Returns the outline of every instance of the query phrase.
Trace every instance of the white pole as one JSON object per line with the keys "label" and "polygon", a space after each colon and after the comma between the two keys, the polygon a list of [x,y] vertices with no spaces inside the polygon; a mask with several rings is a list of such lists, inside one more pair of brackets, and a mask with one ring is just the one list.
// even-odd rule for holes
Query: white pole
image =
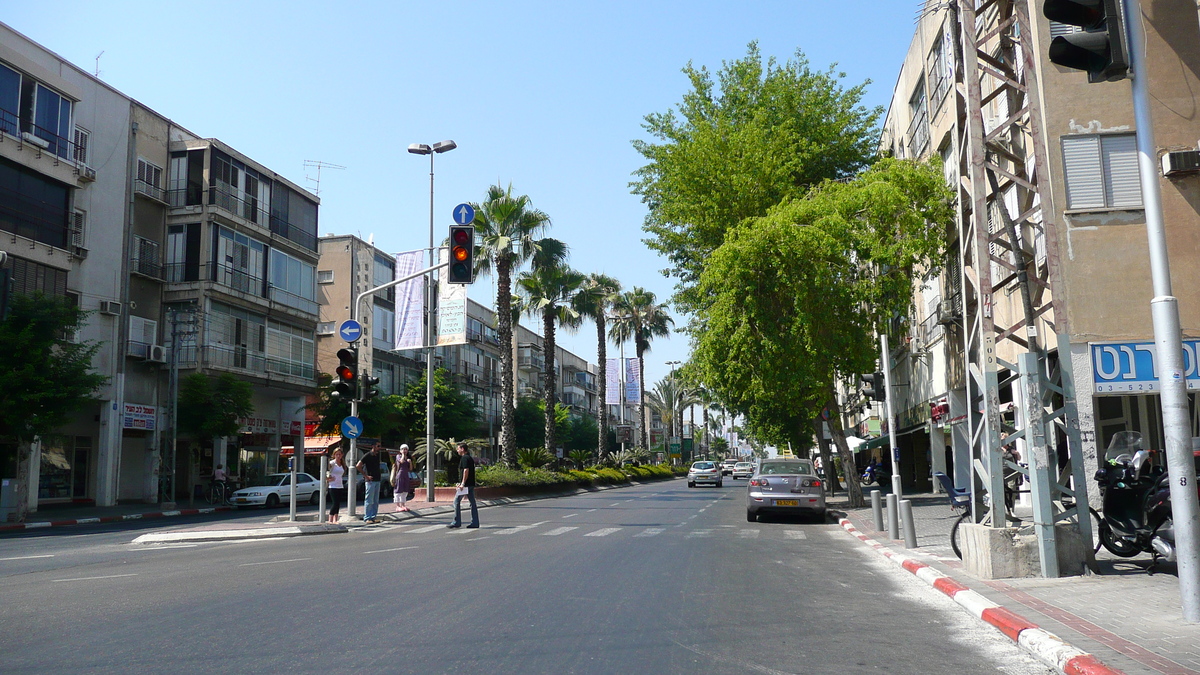
{"label": "white pole", "polygon": [[[898,497],[902,497],[902,491],[899,460],[899,454],[896,436],[896,422],[894,414],[892,389],[891,384],[891,366],[887,335],[881,333],[881,369],[884,375],[884,397],[888,422],[889,442],[891,456],[892,474],[892,493]],[[848,480],[854,480],[849,471],[847,471]]]}

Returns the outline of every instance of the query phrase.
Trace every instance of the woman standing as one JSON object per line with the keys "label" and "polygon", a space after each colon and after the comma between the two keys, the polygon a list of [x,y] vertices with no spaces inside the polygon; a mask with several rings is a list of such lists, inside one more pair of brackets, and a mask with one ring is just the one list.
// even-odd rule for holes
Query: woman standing
{"label": "woman standing", "polygon": [[347,468],[344,459],[344,453],[340,448],[333,452],[333,460],[329,467],[328,474],[326,478],[329,488],[328,492],[330,501],[330,506],[328,516],[328,523],[337,523],[341,503],[346,499],[346,491],[344,480]]}
{"label": "woman standing", "polygon": [[401,444],[399,454],[393,465],[391,480],[394,491],[393,499],[398,511],[409,511],[406,505],[407,498],[412,489],[410,475],[412,468],[412,463],[409,457],[409,447],[405,444]]}

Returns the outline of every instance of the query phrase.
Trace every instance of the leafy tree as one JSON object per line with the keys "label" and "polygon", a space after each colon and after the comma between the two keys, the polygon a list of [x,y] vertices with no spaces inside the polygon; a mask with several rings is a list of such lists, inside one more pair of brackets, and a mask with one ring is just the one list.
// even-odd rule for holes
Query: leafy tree
{"label": "leafy tree", "polygon": [[614,303],[614,318],[609,333],[610,337],[617,345],[629,340],[634,342],[639,365],[639,389],[642,393],[639,411],[641,434],[641,448],[648,448],[648,422],[646,414],[646,401],[644,353],[650,350],[651,341],[656,337],[667,337],[674,322],[667,312],[666,304],[658,304],[655,294],[640,287],[635,287],[632,291],[625,292]]}
{"label": "leafy tree", "polygon": [[[479,412],[472,397],[459,391],[450,384],[445,370],[438,368],[434,374],[434,411],[436,426],[439,434],[446,438],[462,438],[475,434],[479,428]],[[399,439],[415,439],[414,448],[425,437],[427,401],[426,384],[424,380],[415,380],[408,385],[403,395],[389,398],[388,403],[393,409],[387,413],[394,418],[393,425]]]}
{"label": "leafy tree", "polygon": [[607,346],[606,323],[607,317],[620,295],[622,285],[617,280],[602,274],[592,273],[573,298],[573,306],[580,314],[591,318],[597,329],[597,358],[598,370],[597,451],[599,459],[603,461],[608,446],[609,426],[606,400],[607,396]]}
{"label": "leafy tree", "polygon": [[585,415],[580,417],[570,418],[564,426],[563,441],[563,447],[567,450],[586,450],[590,452],[595,450],[597,431],[597,423],[592,417]]}
{"label": "leafy tree", "polygon": [[882,108],[866,109],[861,104],[867,82],[847,89],[841,85],[844,73],[813,71],[801,50],[783,65],[770,58],[764,63],[756,43],[751,42],[744,58],[724,63],[715,78],[705,67],[697,69],[690,62],[683,70],[692,87],[674,110],[646,115],[643,126],[655,141],[633,141],[634,148],[649,162],[636,172],[631,188],[650,209],[643,229],[650,234],[646,245],[667,257],[671,264],[667,274],[678,278],[675,306],[691,313],[706,300],[696,285],[710,255],[723,242],[726,232],[745,219],[764,216],[776,204],[800,197],[821,180],[850,177],[869,164],[875,153],[877,139],[876,124]]}
{"label": "leafy tree", "polygon": [[515,438],[519,447],[538,447],[544,437],[544,402],[539,400],[526,397],[518,398],[515,414]]}
{"label": "leafy tree", "polygon": [[106,377],[92,371],[92,360],[99,348],[96,342],[75,342],[67,338],[81,328],[88,313],[60,297],[37,293],[13,297],[7,318],[0,322],[0,372],[7,372],[8,385],[0,389],[0,439],[16,444],[17,520],[23,520],[27,511],[30,443],[40,436],[47,435],[67,422],[72,415],[94,401],[96,393],[107,381]]}
{"label": "leafy tree", "polygon": [[179,386],[179,430],[182,434],[204,441],[217,437],[226,437],[236,435],[240,428],[238,418],[251,416],[254,411],[253,400],[253,386],[229,373],[223,373],[214,377],[197,371],[183,379]]}
{"label": "leafy tree", "polygon": [[510,467],[515,467],[517,442],[515,425],[516,397],[513,360],[515,351],[513,342],[512,275],[531,254],[534,240],[550,225],[550,216],[533,208],[527,195],[513,195],[511,185],[506,189],[497,185],[489,187],[483,203],[472,204],[476,212],[474,224],[481,243],[478,265],[479,271],[494,271],[497,285],[496,308],[498,323],[497,331],[501,346],[501,403],[502,461]]}
{"label": "leafy tree", "polygon": [[[905,316],[911,302],[913,278],[917,268],[939,258],[947,227],[952,221],[951,194],[944,183],[940,167],[887,158],[851,182],[825,182],[802,198],[781,204],[764,217],[750,219],[730,232],[724,243],[714,251],[697,287],[713,301],[698,314],[693,358],[705,382],[734,410],[747,416],[753,436],[775,444],[811,433],[811,423],[825,405],[836,412],[835,385],[837,375],[873,371],[877,352],[873,335],[896,316]],[[853,458],[846,444],[839,414],[832,414],[828,423],[844,464],[852,466]],[[851,481],[851,503],[861,503],[861,490]]]}

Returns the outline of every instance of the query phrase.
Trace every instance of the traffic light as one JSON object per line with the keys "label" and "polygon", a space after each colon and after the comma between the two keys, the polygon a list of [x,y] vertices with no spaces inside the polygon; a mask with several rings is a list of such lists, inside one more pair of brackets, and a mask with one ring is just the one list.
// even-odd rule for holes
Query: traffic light
{"label": "traffic light", "polygon": [[447,282],[455,284],[471,284],[474,279],[474,242],[475,236],[473,226],[450,226],[450,255],[448,277]]}
{"label": "traffic light", "polygon": [[356,347],[351,346],[339,350],[337,354],[339,364],[335,372],[336,383],[333,389],[332,396],[345,401],[352,401],[357,397],[358,385],[358,351]]}
{"label": "traffic light", "polygon": [[368,373],[362,377],[362,391],[361,400],[365,402],[369,401],[378,396],[380,392],[377,386],[381,378],[373,377]]}
{"label": "traffic light", "polygon": [[878,372],[860,376],[863,389],[863,394],[869,398],[878,401],[884,401],[886,398],[886,387],[883,373]]}
{"label": "traffic light", "polygon": [[1043,13],[1046,18],[1064,24],[1081,28],[1083,32],[1074,32],[1056,37],[1051,41],[1048,52],[1049,60],[1058,65],[1087,72],[1089,82],[1117,81],[1127,77],[1129,66],[1124,20],[1121,0],[1044,0]]}

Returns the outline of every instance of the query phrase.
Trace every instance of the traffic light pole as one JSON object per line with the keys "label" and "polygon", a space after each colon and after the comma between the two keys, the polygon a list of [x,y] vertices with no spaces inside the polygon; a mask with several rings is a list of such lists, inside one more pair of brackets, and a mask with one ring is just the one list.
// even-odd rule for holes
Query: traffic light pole
{"label": "traffic light pole", "polygon": [[1168,471],[1171,478],[1170,487],[1182,610],[1185,620],[1191,623],[1200,623],[1200,507],[1194,482],[1196,474],[1191,446],[1187,384],[1184,374],[1183,351],[1178,305],[1172,291],[1167,244],[1164,225],[1153,122],[1150,110],[1149,81],[1146,64],[1146,45],[1140,0],[1125,0],[1125,20],[1130,50],[1132,89],[1140,179],[1145,212],[1154,298],[1151,303]]}

